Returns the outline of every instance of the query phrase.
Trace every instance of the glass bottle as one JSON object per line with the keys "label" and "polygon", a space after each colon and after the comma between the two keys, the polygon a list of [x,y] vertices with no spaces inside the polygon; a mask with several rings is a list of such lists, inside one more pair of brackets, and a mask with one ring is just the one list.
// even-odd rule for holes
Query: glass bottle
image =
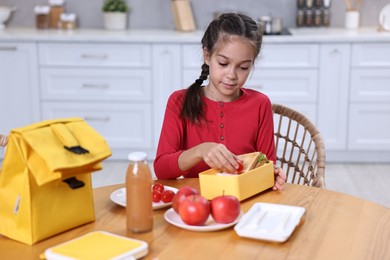
{"label": "glass bottle", "polygon": [[305,6],[305,0],[297,0],[297,5],[298,9],[306,7]]}
{"label": "glass bottle", "polygon": [[330,10],[326,8],[324,9],[323,10],[323,16],[322,20],[323,26],[328,27],[330,26]]}
{"label": "glass bottle", "polygon": [[61,28],[67,30],[72,30],[76,28],[76,14],[72,13],[63,13],[62,15],[61,13],[60,20]]}
{"label": "glass bottle", "polygon": [[48,6],[35,6],[34,10],[36,18],[36,28],[39,29],[45,29],[49,28],[49,17],[50,7]]}
{"label": "glass bottle", "polygon": [[322,8],[323,4],[323,1],[321,0],[314,0],[314,6],[317,8]]}
{"label": "glass bottle", "polygon": [[322,25],[322,13],[321,9],[315,9],[314,14],[314,18],[313,20],[314,26],[318,26],[317,27]]}
{"label": "glass bottle", "polygon": [[49,13],[50,19],[50,28],[54,28],[56,29],[60,28],[60,17],[61,15],[64,11],[64,0],[49,0],[50,7],[50,15]]}
{"label": "glass bottle", "polygon": [[306,0],[306,8],[311,9],[313,6],[313,0]]}
{"label": "glass bottle", "polygon": [[307,9],[305,12],[305,24],[308,28],[309,27],[313,26],[313,11],[311,9]]}
{"label": "glass bottle", "polygon": [[127,230],[135,233],[139,233],[151,231],[153,227],[152,189],[152,178],[148,163],[146,162],[147,154],[143,152],[133,152],[128,155],[129,163],[126,175],[126,218]]}
{"label": "glass bottle", "polygon": [[298,9],[297,11],[296,22],[296,26],[299,27],[303,27],[305,25],[305,21],[304,10]]}

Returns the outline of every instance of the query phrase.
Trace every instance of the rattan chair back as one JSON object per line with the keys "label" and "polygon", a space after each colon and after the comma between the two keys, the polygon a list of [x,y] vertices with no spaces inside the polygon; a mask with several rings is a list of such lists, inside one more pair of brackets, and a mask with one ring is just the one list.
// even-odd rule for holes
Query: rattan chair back
{"label": "rattan chair back", "polygon": [[273,104],[272,107],[274,115],[276,156],[277,165],[283,168],[287,176],[287,182],[322,188],[325,188],[325,182],[324,178],[325,170],[325,150],[323,140],[316,126],[305,116],[299,112],[291,108],[278,104]]}

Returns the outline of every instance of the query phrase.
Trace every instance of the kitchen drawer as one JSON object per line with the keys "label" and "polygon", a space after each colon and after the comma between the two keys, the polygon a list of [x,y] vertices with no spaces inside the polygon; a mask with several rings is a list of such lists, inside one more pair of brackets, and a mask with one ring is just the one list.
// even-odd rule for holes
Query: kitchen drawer
{"label": "kitchen drawer", "polygon": [[[317,88],[318,74],[317,70],[277,70],[259,69],[252,72],[248,79],[244,87],[248,88],[255,89],[268,95],[271,100],[277,100],[280,102],[292,102],[297,101],[307,103],[317,102]],[[200,76],[200,69],[187,69],[183,71],[183,86],[184,88],[189,86]],[[206,80],[203,84],[207,84]]]}
{"label": "kitchen drawer", "polygon": [[352,67],[390,67],[390,44],[384,43],[379,43],[375,44],[354,44],[352,47]]}
{"label": "kitchen drawer", "polygon": [[58,66],[62,65],[65,66],[94,66],[98,67],[105,66],[132,67],[151,67],[151,47],[147,44],[78,44],[44,43],[39,45],[40,65],[49,66],[55,65]]}
{"label": "kitchen drawer", "polygon": [[247,88],[252,88],[264,93],[269,96],[271,100],[278,100],[278,102],[295,102],[297,101],[305,103],[317,102],[317,88],[318,74],[317,70],[277,70],[259,69],[252,72],[245,86]]}
{"label": "kitchen drawer", "polygon": [[45,68],[40,70],[41,82],[41,95],[43,100],[48,100],[52,99],[61,100],[71,99],[72,100],[128,100],[151,101],[151,74],[149,70],[141,69],[83,69]]}
{"label": "kitchen drawer", "polygon": [[370,151],[390,151],[390,104],[386,103],[377,103],[373,104],[351,104],[350,107],[349,128],[349,132],[348,136],[349,140],[348,144],[348,148],[353,150]]}
{"label": "kitchen drawer", "polygon": [[201,69],[201,67],[204,61],[203,56],[203,52],[200,44],[184,44],[181,46],[182,54],[182,60],[183,68],[197,68],[199,72],[198,74],[200,75]]}
{"label": "kitchen drawer", "polygon": [[[298,45],[291,44],[287,45],[283,44],[274,44],[270,45],[264,44],[256,62],[256,67],[273,68],[314,68],[318,67],[319,59],[318,57],[319,53],[319,46],[316,44],[296,44]],[[203,54],[202,50],[198,44],[195,45],[187,44],[182,46],[182,62],[184,68],[199,68],[199,75],[202,63],[203,65]]]}
{"label": "kitchen drawer", "polygon": [[150,104],[129,104],[107,103],[88,103],[66,102],[42,102],[42,113],[44,119],[49,119],[69,117],[79,117],[83,118],[96,130],[104,137],[112,148],[135,149],[152,149],[152,117]]}
{"label": "kitchen drawer", "polygon": [[319,64],[319,48],[318,44],[271,44],[263,43],[263,45],[256,63],[256,67],[263,68],[300,68],[298,69],[307,68],[317,68]]}
{"label": "kitchen drawer", "polygon": [[373,70],[365,69],[354,69],[351,73],[351,101],[365,101],[378,102],[385,101],[390,102],[390,69],[371,69]]}

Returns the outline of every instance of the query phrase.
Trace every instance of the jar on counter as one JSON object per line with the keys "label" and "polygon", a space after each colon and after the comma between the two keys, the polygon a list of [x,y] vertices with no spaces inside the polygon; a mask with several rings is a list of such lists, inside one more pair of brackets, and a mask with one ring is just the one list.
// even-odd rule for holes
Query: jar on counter
{"label": "jar on counter", "polygon": [[300,9],[297,10],[296,19],[296,25],[297,27],[301,27],[305,26],[305,21],[304,10]]}
{"label": "jar on counter", "polygon": [[330,26],[330,10],[326,8],[324,10],[323,8],[322,18],[322,22],[323,26],[328,27]]}
{"label": "jar on counter", "polygon": [[317,26],[318,27],[322,25],[322,10],[320,9],[315,9],[314,14],[313,22],[314,26]]}
{"label": "jar on counter", "polygon": [[306,8],[310,9],[313,8],[313,0],[306,0]]}
{"label": "jar on counter", "polygon": [[60,17],[61,15],[64,11],[64,4],[65,0],[49,0],[50,10],[50,28],[60,28]]}
{"label": "jar on counter", "polygon": [[297,0],[297,7],[300,9],[305,7],[305,0]]}
{"label": "jar on counter", "polygon": [[321,8],[323,5],[323,0],[314,0],[314,6],[317,8]]}
{"label": "jar on counter", "polygon": [[72,30],[76,28],[76,14],[72,13],[63,13],[62,15],[61,13],[60,20],[61,28],[64,29],[68,30]]}
{"label": "jar on counter", "polygon": [[305,24],[308,28],[309,27],[313,26],[313,10],[309,9],[308,8],[305,12]]}
{"label": "jar on counter", "polygon": [[39,29],[48,29],[49,27],[49,17],[50,7],[48,6],[35,6],[34,11],[36,18],[36,28]]}

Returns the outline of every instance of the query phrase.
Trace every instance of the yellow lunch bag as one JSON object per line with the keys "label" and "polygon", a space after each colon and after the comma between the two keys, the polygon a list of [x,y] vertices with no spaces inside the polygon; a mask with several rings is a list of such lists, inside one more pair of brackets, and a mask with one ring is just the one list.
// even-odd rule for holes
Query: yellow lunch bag
{"label": "yellow lunch bag", "polygon": [[48,120],[12,130],[9,136],[9,141],[5,153],[2,169],[0,173],[0,234],[15,240],[31,245],[46,238],[75,227],[95,220],[92,186],[90,173],[102,169],[101,162],[111,155],[111,150],[102,136],[81,118],[63,118],[65,119]]}

